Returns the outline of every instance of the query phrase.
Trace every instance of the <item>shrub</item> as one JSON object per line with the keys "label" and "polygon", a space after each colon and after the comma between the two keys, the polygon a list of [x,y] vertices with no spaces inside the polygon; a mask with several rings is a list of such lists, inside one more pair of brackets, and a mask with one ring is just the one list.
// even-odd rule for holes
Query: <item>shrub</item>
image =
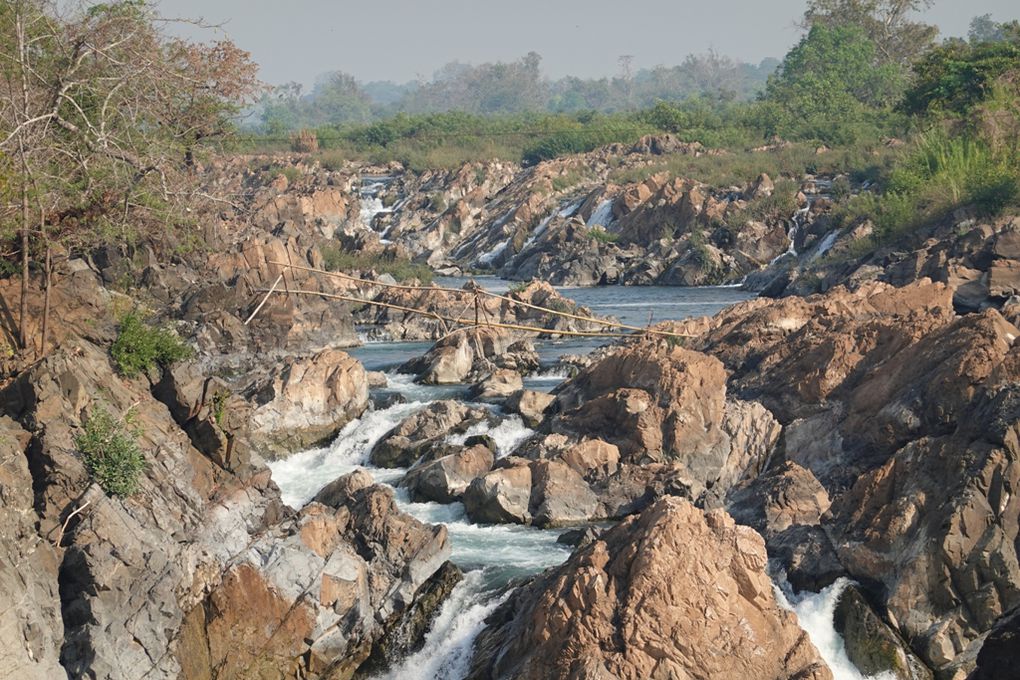
{"label": "shrub", "polygon": [[614,243],[618,240],[619,235],[615,233],[609,232],[600,226],[589,229],[588,234],[589,238],[598,242],[605,243]]}
{"label": "shrub", "polygon": [[180,360],[188,358],[193,355],[192,349],[187,345],[169,328],[159,328],[148,325],[136,309],[124,315],[121,319],[118,330],[118,335],[111,348],[111,355],[119,372],[126,377],[133,377],[156,366],[167,367]]}
{"label": "shrub", "polygon": [[137,440],[137,435],[130,430],[133,413],[129,411],[121,420],[117,420],[102,406],[94,408],[83,422],[83,432],[74,440],[93,479],[109,494],[120,496],[129,496],[137,490],[139,478],[146,464]]}
{"label": "shrub", "polygon": [[368,255],[361,253],[355,253],[343,250],[340,246],[328,245],[323,245],[318,248],[323,258],[323,265],[326,270],[348,273],[355,271],[364,271],[373,270],[379,273],[388,273],[400,282],[415,279],[424,284],[432,283],[433,272],[427,265],[381,255]]}
{"label": "shrub", "polygon": [[291,147],[293,151],[301,153],[313,153],[319,150],[319,140],[314,130],[304,129],[298,132],[291,140]]}

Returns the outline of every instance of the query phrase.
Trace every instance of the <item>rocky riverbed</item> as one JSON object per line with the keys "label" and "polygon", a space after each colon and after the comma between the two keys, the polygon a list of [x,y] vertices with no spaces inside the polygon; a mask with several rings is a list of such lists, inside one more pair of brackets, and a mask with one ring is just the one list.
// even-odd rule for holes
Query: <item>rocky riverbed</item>
{"label": "rocky riverbed", "polygon": [[[44,356],[4,355],[0,361],[0,678],[400,678],[691,677],[950,679],[1008,677],[1020,603],[1017,312],[1008,282],[1016,230],[1009,222],[933,230],[935,243],[843,270],[830,267],[809,291],[809,254],[827,243],[824,231],[806,222],[785,223],[752,267],[770,280],[764,298],[730,287],[557,288],[541,281],[513,287],[494,279],[438,279],[433,287],[405,286],[376,268],[412,253],[454,275],[449,248],[485,255],[499,230],[521,227],[489,268],[501,270],[552,233],[582,232],[576,215],[561,214],[574,189],[533,193],[573,165],[522,169],[493,164],[452,174],[396,178],[398,168],[312,169],[294,185],[249,158],[209,170],[245,203],[202,215],[214,253],[166,257],[145,248],[105,249],[86,258],[58,256],[50,303],[59,322]],[[763,177],[714,208],[721,195],[692,184],[608,188],[591,176],[582,212],[609,220],[621,238],[588,250],[622,253],[646,214],[688,215],[672,228],[678,264],[690,254],[690,230],[707,210],[734,210],[770,191]],[[106,493],[79,445],[87,421],[101,409],[135,437],[144,462],[135,494]],[[188,359],[125,376],[109,351],[130,309],[168,325],[195,351]],[[588,282],[589,267],[564,236],[544,271],[553,281]],[[376,255],[337,278],[321,274],[332,246],[358,242],[351,252]],[[613,339],[585,336],[609,316],[650,331]],[[427,221],[423,194],[445,186],[464,194]],[[650,147],[595,152],[574,165],[599,168],[598,154],[646,163]],[[477,300],[481,317],[501,326],[452,328],[438,317],[460,318]],[[750,272],[739,245],[719,256],[736,278]],[[804,220],[823,210],[824,182],[806,190]],[[10,310],[19,294],[15,280],[2,279],[0,294]],[[35,320],[46,303],[33,290],[26,303]],[[503,297],[480,296],[479,280]],[[439,229],[446,237],[415,253]],[[535,306],[569,313],[550,318]]]}

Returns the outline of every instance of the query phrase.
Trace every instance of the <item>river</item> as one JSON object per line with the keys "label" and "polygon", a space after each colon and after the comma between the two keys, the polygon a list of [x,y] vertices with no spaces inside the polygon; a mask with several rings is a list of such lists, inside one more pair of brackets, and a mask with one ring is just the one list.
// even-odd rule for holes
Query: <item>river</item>
{"label": "river", "polygon": [[[381,677],[404,680],[454,680],[465,677],[474,639],[486,618],[505,597],[506,587],[511,581],[562,563],[570,555],[570,548],[557,542],[559,532],[514,525],[478,525],[468,522],[462,504],[411,503],[404,490],[394,486],[406,470],[377,469],[367,462],[370,450],[383,435],[409,415],[438,399],[466,398],[464,386],[418,386],[407,376],[393,370],[404,361],[425,352],[432,343],[396,343],[376,342],[349,351],[370,370],[387,372],[388,386],[382,390],[401,393],[406,402],[371,411],[347,425],[330,446],[302,452],[271,465],[273,477],[281,489],[284,501],[295,508],[305,505],[325,484],[359,467],[371,473],[377,482],[393,486],[400,508],[424,522],[445,524],[450,534],[453,561],[465,572],[465,578],[458,584],[433,623],[422,649]],[[713,314],[752,295],[733,287],[680,288],[674,287],[560,288],[562,293],[600,315],[614,316],[622,322],[636,325]],[[813,597],[804,597],[789,605],[804,616],[817,631],[807,630],[832,667],[837,680],[857,680],[862,677],[839,653],[843,644],[831,629],[831,607],[839,593],[831,589]],[[496,441],[500,458],[509,454],[532,433],[516,415],[501,414],[501,423],[484,431]],[[601,343],[589,339],[535,342],[544,365],[552,365],[561,354],[587,353]],[[526,387],[551,391],[565,376],[548,373],[526,379]],[[477,281],[495,292],[506,292],[508,283],[491,277],[477,277]],[[438,279],[442,286],[460,287],[467,279]]]}

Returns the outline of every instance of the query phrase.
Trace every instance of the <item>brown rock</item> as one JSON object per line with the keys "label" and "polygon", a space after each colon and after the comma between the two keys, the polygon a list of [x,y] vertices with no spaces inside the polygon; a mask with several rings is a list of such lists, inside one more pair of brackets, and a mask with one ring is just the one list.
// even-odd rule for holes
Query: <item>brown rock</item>
{"label": "brown rock", "polygon": [[464,493],[463,500],[468,517],[474,522],[485,523],[510,523],[527,524],[532,518],[529,510],[532,485],[532,474],[530,466],[524,461],[512,461],[510,465],[496,469],[473,481]]}
{"label": "brown rock", "polygon": [[412,499],[419,501],[431,501],[441,503],[450,503],[460,499],[472,481],[489,472],[494,461],[494,453],[485,445],[475,445],[453,454],[445,456],[411,469],[399,484],[409,489]]}
{"label": "brown rock", "polygon": [[750,529],[739,527],[721,510],[704,514],[685,501],[664,498],[637,517],[627,520],[573,555],[565,564],[515,592],[479,636],[469,677],[534,678],[560,677],[609,678],[695,677],[700,678],[732,677],[826,679],[832,677],[792,613],[778,606],[766,568],[766,557],[762,540]]}
{"label": "brown rock", "polygon": [[505,399],[514,393],[523,389],[523,383],[520,374],[510,369],[501,368],[495,371],[470,390],[470,396],[475,399],[486,401]]}
{"label": "brown rock", "polygon": [[254,389],[254,399],[257,405],[252,415],[252,432],[255,442],[271,455],[281,456],[326,441],[334,435],[349,421],[360,416],[368,405],[368,385],[364,369],[358,361],[340,350],[325,350],[309,358],[288,361],[265,381]]}
{"label": "brown rock", "polygon": [[437,453],[442,454],[442,440],[450,435],[464,432],[472,425],[487,418],[487,412],[454,400],[442,400],[431,404],[408,417],[384,435],[374,446],[370,454],[371,463],[381,467],[409,467],[424,455],[431,453],[432,458]]}
{"label": "brown rock", "polygon": [[544,418],[544,411],[555,401],[555,397],[547,393],[532,390],[522,389],[513,394],[507,399],[505,407],[511,411],[520,415],[527,426],[533,428],[538,427]]}

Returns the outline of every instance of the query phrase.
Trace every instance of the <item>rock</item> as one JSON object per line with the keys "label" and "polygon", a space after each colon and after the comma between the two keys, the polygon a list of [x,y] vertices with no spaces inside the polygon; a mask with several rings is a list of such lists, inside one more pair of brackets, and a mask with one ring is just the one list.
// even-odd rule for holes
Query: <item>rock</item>
{"label": "rock", "polygon": [[510,369],[498,369],[468,391],[471,398],[483,401],[494,401],[507,398],[514,393],[523,389],[523,383],[521,377],[518,373]]}
{"label": "rock", "polygon": [[562,526],[601,518],[599,500],[581,476],[567,464],[559,461],[537,461],[532,466],[532,487],[530,504],[534,508],[531,513],[533,525],[545,527]]}
{"label": "rock", "polygon": [[577,548],[583,548],[595,541],[601,533],[599,529],[590,526],[564,532],[557,537],[557,543],[571,546]]}
{"label": "rock", "polygon": [[366,378],[369,388],[386,388],[388,385],[388,381],[385,373],[377,371],[366,371]]}
{"label": "rock", "polygon": [[731,491],[727,499],[726,507],[736,521],[754,528],[767,539],[794,526],[817,526],[830,505],[829,495],[811,472],[793,462],[787,461]]}
{"label": "rock", "polygon": [[778,439],[781,427],[762,405],[727,399],[726,372],[718,359],[661,341],[642,340],[609,353],[566,383],[559,390],[550,427],[557,431],[601,439],[618,447],[621,461],[630,463],[665,462],[681,465],[689,483],[697,484],[696,495],[711,487],[717,495],[763,466]]}
{"label": "rock", "polygon": [[402,366],[399,371],[418,374],[418,381],[427,384],[453,384],[466,382],[470,376],[496,367],[495,360],[500,358],[503,367],[510,367],[509,363],[517,363],[515,357],[524,348],[519,346],[510,351],[515,344],[513,337],[501,329],[482,326],[459,330],[446,336],[438,342],[423,356],[409,361]]}
{"label": "rock", "polygon": [[519,589],[489,619],[476,644],[469,678],[620,677],[742,677],[827,680],[832,677],[793,614],[778,605],[766,568],[764,543],[752,529],[737,527],[722,510],[706,514],[681,499],[661,499],[642,513],[601,534],[596,541],[574,553],[565,564],[542,575]]}
{"label": "rock", "polygon": [[255,443],[268,454],[279,457],[329,440],[349,421],[360,416],[368,405],[368,384],[364,369],[360,363],[342,351],[329,349],[320,352],[309,358],[289,360],[266,379],[251,389],[251,397],[256,405],[252,415],[252,433]]}
{"label": "rock", "polygon": [[519,414],[526,425],[531,428],[537,428],[543,419],[545,410],[555,401],[555,397],[547,393],[525,389],[521,389],[509,396],[505,404],[506,408],[512,412]]}
{"label": "rock", "polygon": [[333,509],[313,501],[290,523],[256,541],[242,553],[206,601],[189,615],[189,634],[178,651],[182,659],[207,657],[209,666],[228,677],[248,677],[270,671],[284,677],[349,677],[370,655],[376,642],[388,647],[386,640],[409,628],[417,632],[409,647],[421,641],[422,621],[435,613],[439,603],[429,582],[447,561],[451,550],[445,528],[425,525],[397,510],[392,491],[373,485],[364,486],[364,478],[359,477],[331,484],[335,490],[345,489],[344,504]]}
{"label": "rock", "polygon": [[846,587],[840,596],[835,611],[834,628],[843,638],[848,658],[863,675],[870,676],[885,674],[897,680],[932,680],[933,674],[910,650],[909,646],[884,622],[879,618],[863,596],[857,586],[851,584]]}
{"label": "rock", "polygon": [[507,466],[495,469],[472,482],[464,493],[463,502],[468,516],[473,522],[486,523],[508,523],[527,524],[532,518],[529,510],[532,485],[532,474],[530,466],[525,462],[512,461]]}
{"label": "rock", "polygon": [[615,473],[619,469],[620,455],[618,447],[598,439],[588,439],[572,446],[559,455],[559,459],[584,478],[591,480],[604,479]]}
{"label": "rock", "polygon": [[1020,606],[1003,615],[988,634],[977,657],[975,670],[967,680],[1014,680],[1020,677],[1020,667],[1018,663],[1017,651],[1020,647]]}
{"label": "rock", "polygon": [[375,465],[388,468],[409,467],[430,451],[432,459],[443,448],[442,444],[447,436],[464,432],[472,425],[487,419],[488,413],[484,410],[470,407],[463,403],[451,400],[445,400],[432,403],[406,418],[382,437],[374,446],[370,453],[370,461]]}
{"label": "rock", "polygon": [[401,486],[408,488],[412,499],[419,502],[451,503],[460,499],[472,481],[489,472],[495,459],[492,449],[480,444],[465,448],[460,452],[445,456],[411,469],[400,482]]}

